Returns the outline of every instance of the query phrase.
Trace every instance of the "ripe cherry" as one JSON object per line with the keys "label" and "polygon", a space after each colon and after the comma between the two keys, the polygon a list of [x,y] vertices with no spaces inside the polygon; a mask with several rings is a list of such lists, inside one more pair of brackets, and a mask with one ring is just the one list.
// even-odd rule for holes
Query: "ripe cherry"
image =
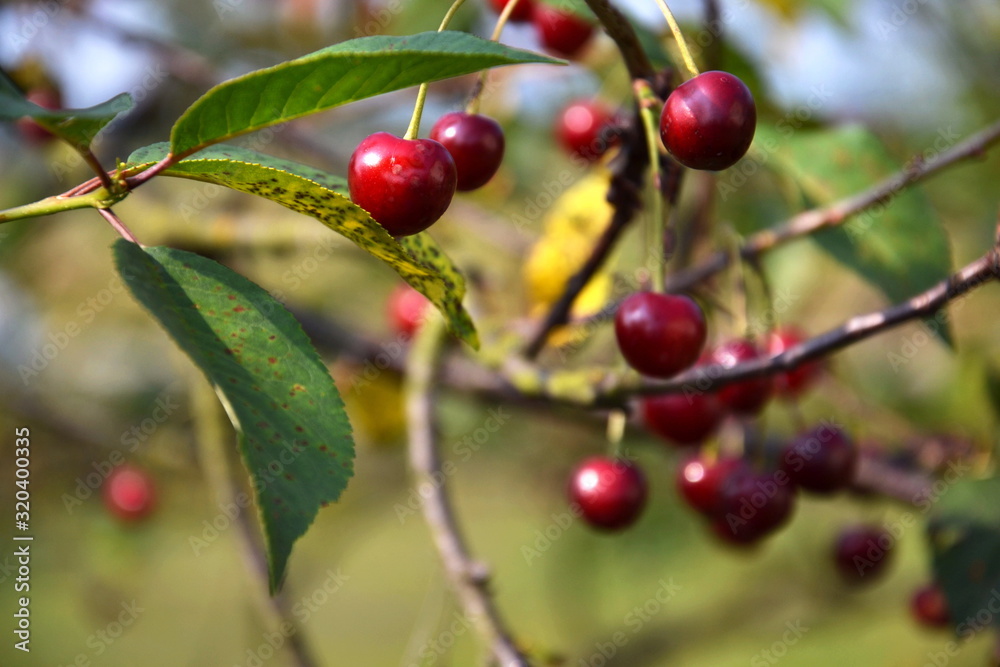
{"label": "ripe cherry", "polygon": [[406,140],[385,132],[376,132],[362,141],[351,156],[348,168],[348,182],[351,198],[357,205],[364,209],[392,235],[397,237],[415,234],[425,229],[438,220],[448,208],[456,189],[457,179],[455,163],[447,149],[438,142],[427,139]]}
{"label": "ripe cherry", "polygon": [[505,141],[502,129],[496,121],[486,116],[461,112],[450,112],[440,117],[431,130],[429,137],[443,145],[454,159],[457,173],[457,191],[468,191],[477,189],[489,181],[499,169],[504,153]]}
{"label": "ripe cherry", "polygon": [[387,315],[393,330],[408,337],[412,337],[424,320],[430,303],[424,295],[408,285],[397,285],[390,294],[387,303]]}
{"label": "ripe cherry", "polygon": [[155,486],[152,478],[143,469],[127,464],[122,464],[113,470],[103,484],[102,493],[104,503],[109,512],[122,521],[138,521],[149,515],[154,509],[156,502]]}
{"label": "ripe cherry", "polygon": [[569,154],[590,162],[596,161],[618,142],[619,134],[616,128],[616,120],[613,110],[600,102],[583,100],[573,102],[564,108],[557,119],[555,133],[560,144]]}
{"label": "ripe cherry", "polygon": [[717,518],[718,530],[723,525],[731,532],[732,541],[746,543],[753,542],[775,531],[786,523],[793,511],[795,503],[795,487],[781,470],[769,475],[747,468],[730,473],[721,486],[721,500],[722,514]]}
{"label": "ripe cherry", "polygon": [[942,589],[934,582],[921,587],[915,591],[910,601],[910,612],[918,623],[928,628],[945,628],[951,626],[951,620],[946,598]]}
{"label": "ripe cherry", "polygon": [[848,486],[853,480],[858,460],[858,450],[854,443],[840,428],[827,424],[821,424],[797,436],[784,451],[780,463],[781,467],[802,489],[820,494],[831,494]]}
{"label": "ripe cherry", "polygon": [[680,85],[668,97],[660,117],[660,134],[665,147],[682,164],[693,169],[720,170],[733,165],[746,153],[753,139],[756,123],[756,109],[752,94],[739,78],[726,72],[710,71],[701,74]]}
{"label": "ripe cherry", "polygon": [[702,442],[714,432],[725,415],[724,411],[715,394],[695,393],[687,394],[679,393],[650,396],[642,400],[642,416],[647,428],[658,435],[679,445],[690,445]]}
{"label": "ripe cherry", "polygon": [[836,568],[845,583],[858,585],[873,582],[891,561],[894,540],[888,532],[877,526],[858,526],[844,530],[838,537],[835,545],[834,556]]}
{"label": "ripe cherry", "polygon": [[[765,376],[728,384],[718,391],[719,400],[729,410],[737,414],[752,415],[759,413],[770,399],[773,389],[773,380]],[[753,343],[745,339],[733,339],[714,349],[711,354],[708,361],[726,368],[731,368],[739,364],[758,358],[761,353]]]}
{"label": "ripe cherry", "polygon": [[540,1],[534,8],[532,20],[538,30],[541,43],[548,49],[558,55],[570,58],[578,54],[589,41],[594,29],[593,25],[574,12],[560,9]]}
{"label": "ripe cherry", "polygon": [[[50,141],[56,136],[40,125],[34,119],[25,117],[18,120],[16,125],[23,138],[33,144],[40,145]],[[61,97],[58,91],[53,88],[37,88],[28,92],[25,96],[28,101],[46,109],[59,109],[62,104]]]}
{"label": "ripe cherry", "polygon": [[[508,20],[512,22],[527,22],[532,20],[532,16],[534,9],[534,0],[519,0],[516,6],[510,15]],[[512,0],[490,0],[495,11],[499,14]]]}
{"label": "ripe cherry", "polygon": [[699,456],[686,461],[677,469],[676,485],[680,494],[692,508],[706,516],[714,518],[724,514],[721,491],[723,486],[730,476],[746,469],[747,463],[742,458],[728,457],[711,461]]}
{"label": "ripe cherry", "polygon": [[639,372],[652,377],[667,378],[693,365],[700,354],[706,338],[706,324],[700,307],[689,297],[648,292],[638,292],[631,295],[622,302],[615,316],[615,331],[620,350],[630,365]]}
{"label": "ripe cherry", "polygon": [[647,496],[647,486],[645,477],[640,468],[626,460],[601,457],[592,457],[581,463],[573,472],[568,491],[571,502],[578,505],[583,517],[591,526],[608,531],[622,530],[636,521],[645,507]]}
{"label": "ripe cherry", "polygon": [[[823,363],[819,361],[809,361],[786,373],[782,373],[774,376],[774,380],[776,392],[782,397],[791,398],[797,397],[814,384],[823,370]],[[772,331],[767,337],[766,350],[768,356],[774,356],[801,343],[807,338],[804,333],[794,327],[784,327]]]}

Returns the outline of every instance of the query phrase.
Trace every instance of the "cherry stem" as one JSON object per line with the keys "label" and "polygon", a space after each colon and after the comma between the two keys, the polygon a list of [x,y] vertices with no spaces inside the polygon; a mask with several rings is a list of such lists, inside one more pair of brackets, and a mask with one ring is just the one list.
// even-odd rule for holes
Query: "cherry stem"
{"label": "cherry stem", "polygon": [[614,410],[609,414],[607,424],[607,437],[609,445],[609,454],[611,458],[616,459],[620,456],[621,442],[622,442],[627,422],[627,413],[623,410]]}
{"label": "cherry stem", "polygon": [[[421,119],[424,106],[429,86],[426,82],[420,85],[412,116],[409,125],[403,138],[409,140],[413,140],[418,138]],[[455,14],[465,1],[463,0],[455,0],[443,18],[437,32],[443,32],[447,27]]]}
{"label": "cherry stem", "polygon": [[676,41],[685,65],[692,77],[698,76],[699,72],[688,47],[686,40],[673,14],[665,0],[656,0],[663,14]]}
{"label": "cherry stem", "polygon": [[[466,112],[470,114],[478,114],[480,107],[480,102],[481,96],[485,88],[489,69],[484,69],[480,73],[469,100],[466,106]],[[504,7],[499,16],[491,37],[491,41],[498,42],[503,30],[508,22],[510,17],[521,0],[510,0]]]}
{"label": "cherry stem", "polygon": [[98,208],[97,210],[122,237],[138,245],[141,245],[137,239],[120,218],[109,208]]}
{"label": "cherry stem", "polygon": [[644,253],[653,260],[650,268],[653,292],[663,293],[665,286],[665,274],[667,262],[664,252],[669,223],[670,203],[665,201],[661,193],[660,152],[655,110],[660,104],[647,80],[639,79],[634,82],[634,89],[646,138],[648,151],[650,156],[650,167],[651,181],[655,190],[652,203],[651,246],[650,252]]}

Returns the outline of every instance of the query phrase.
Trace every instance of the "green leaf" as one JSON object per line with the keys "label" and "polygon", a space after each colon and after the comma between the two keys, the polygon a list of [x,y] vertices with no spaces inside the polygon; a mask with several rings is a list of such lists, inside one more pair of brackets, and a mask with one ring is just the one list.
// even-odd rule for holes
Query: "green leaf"
{"label": "green leaf", "polygon": [[[933,488],[937,492],[918,502],[918,507],[935,500],[934,515],[928,526],[928,539],[932,552],[934,579],[942,587],[953,619],[957,623],[955,630],[960,637],[967,634],[973,629],[961,623],[970,618],[974,619],[989,603],[1000,587],[1000,479],[965,480],[972,468],[968,463],[953,462]],[[1000,615],[992,614],[988,623],[1000,626]]]}
{"label": "green leaf", "polygon": [[354,446],[343,403],[327,369],[294,318],[263,289],[216,262],[188,252],[159,247],[145,249],[121,239],[113,245],[118,271],[136,299],[143,304],[215,386],[239,435],[240,454],[253,482],[267,547],[271,592],[279,589],[293,544],[306,531],[322,505],[337,500],[353,473]]}
{"label": "green leaf", "polygon": [[[290,209],[315,218],[393,268],[404,280],[430,299],[444,315],[450,330],[459,338],[477,349],[479,344],[475,328],[462,303],[465,287],[461,274],[431,237],[424,233],[396,240],[348,197],[346,180],[312,167],[233,146],[217,146],[200,152],[168,168],[162,174],[213,183],[266,198]],[[165,157],[169,149],[168,144],[160,143],[139,149],[130,156],[125,174],[137,173]]]}
{"label": "green leaf", "polygon": [[[895,304],[927,289],[949,276],[951,269],[950,245],[947,233],[924,193],[916,188],[910,187],[894,195],[889,202],[877,205],[855,216],[839,227],[822,231],[811,237],[822,249],[884,293]],[[876,137],[860,126],[851,126],[819,131],[799,130],[782,139],[793,127],[758,129],[757,146],[773,146],[776,166],[795,178],[807,197],[820,204],[827,204],[846,196],[860,192],[899,169]],[[951,344],[949,324],[930,318],[925,321],[946,343]]]}
{"label": "green leaf", "polygon": [[84,109],[49,110],[28,101],[17,87],[4,74],[0,73],[0,120],[15,120],[25,117],[33,118],[38,124],[75,147],[84,150],[88,148],[95,137],[119,114],[132,108],[133,100],[129,94],[123,93],[101,104]]}
{"label": "green leaf", "polygon": [[172,128],[171,149],[175,155],[186,156],[205,146],[245,133],[366,98],[424,83],[471,73],[487,68],[520,63],[565,64],[559,60],[506,46],[461,32],[446,31],[422,33],[404,37],[384,36],[363,37],[331,46],[302,57],[232,79],[211,89],[189,107]]}

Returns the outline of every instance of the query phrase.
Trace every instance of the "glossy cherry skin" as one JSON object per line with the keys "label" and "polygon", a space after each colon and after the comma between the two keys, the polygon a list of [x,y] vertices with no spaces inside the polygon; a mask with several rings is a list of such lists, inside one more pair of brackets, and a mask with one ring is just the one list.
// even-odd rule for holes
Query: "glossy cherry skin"
{"label": "glossy cherry skin", "polygon": [[600,102],[585,100],[572,102],[562,110],[557,119],[555,131],[559,143],[570,155],[581,158],[588,162],[594,162],[604,155],[609,149],[618,143],[620,137],[613,110]]}
{"label": "glossy cherry skin", "polygon": [[951,624],[950,613],[943,590],[937,584],[931,583],[916,589],[910,601],[910,608],[912,616],[920,625],[930,628],[948,628]]}
{"label": "glossy cherry skin", "polygon": [[888,532],[877,526],[858,526],[843,530],[835,542],[834,557],[835,566],[843,581],[848,584],[859,585],[871,583],[883,572],[892,559],[894,540]]}
{"label": "glossy cherry skin", "polygon": [[156,504],[156,494],[154,481],[143,469],[127,464],[122,464],[113,470],[103,484],[102,495],[105,506],[111,514],[122,521],[133,522],[144,519],[152,512]]}
{"label": "glossy cherry skin", "polygon": [[377,132],[364,139],[351,156],[348,168],[348,182],[351,198],[357,205],[364,209],[392,235],[398,237],[415,234],[426,229],[440,218],[448,208],[456,190],[457,178],[455,163],[447,149],[439,143],[428,139],[406,140],[385,132]]}
{"label": "glossy cherry skin", "polygon": [[457,191],[468,191],[476,189],[487,183],[497,172],[501,164],[505,148],[505,138],[501,127],[495,120],[486,116],[461,112],[450,112],[440,117],[431,130],[429,138],[442,144],[451,155],[455,163],[457,174]]}
{"label": "glossy cherry skin", "polygon": [[[775,389],[778,395],[787,398],[795,398],[812,386],[823,372],[824,364],[820,361],[809,361],[786,373],[781,373],[774,376]],[[803,342],[807,337],[802,331],[794,327],[783,327],[773,331],[768,335],[766,343],[766,351],[769,356],[774,356]]]}
{"label": "glossy cherry skin", "polygon": [[573,12],[562,10],[540,1],[534,8],[532,20],[538,31],[540,40],[544,47],[558,55],[570,58],[576,56],[586,45],[590,40],[594,29],[593,25]]}
{"label": "glossy cherry skin", "polygon": [[[754,415],[760,412],[771,398],[773,391],[773,380],[765,376],[728,384],[717,392],[720,400],[727,409],[737,414]],[[710,363],[721,365],[725,368],[731,368],[741,363],[753,360],[760,356],[760,352],[754,344],[744,339],[733,339],[715,348],[708,359]]]}
{"label": "glossy cherry skin", "polygon": [[643,399],[641,405],[643,419],[647,429],[677,445],[694,445],[702,442],[714,433],[726,414],[715,394],[699,393],[654,395]]}
{"label": "glossy cherry skin", "polygon": [[677,468],[676,485],[681,496],[693,509],[710,518],[716,518],[725,513],[722,498],[722,488],[731,475],[739,473],[747,468],[747,463],[742,458],[728,457],[709,461],[699,456],[688,460]]}
{"label": "glossy cherry skin", "polygon": [[853,481],[858,461],[858,450],[854,443],[840,428],[827,424],[821,424],[797,436],[786,448],[782,454],[780,466],[802,489],[818,494],[829,495],[846,487]]}
{"label": "glossy cherry skin", "polygon": [[626,460],[601,457],[592,457],[581,463],[574,471],[570,480],[568,494],[571,502],[579,506],[583,519],[592,526],[607,531],[622,530],[635,522],[645,508],[647,497],[647,485],[645,477],[640,468]]}
{"label": "glossy cherry skin", "polygon": [[701,353],[707,334],[705,319],[699,306],[689,297],[648,292],[637,292],[626,298],[621,304],[615,316],[615,331],[619,348],[630,366],[641,373],[651,377],[668,378],[693,365]]}
{"label": "glossy cherry skin", "polygon": [[753,97],[746,85],[737,76],[724,72],[709,70],[679,85],[668,97],[660,117],[660,134],[665,146],[678,162],[690,168],[704,170],[721,170],[733,165],[746,153],[753,139],[756,123],[756,109]]}
{"label": "glossy cherry skin", "polygon": [[717,521],[727,527],[734,542],[753,542],[772,533],[785,524],[794,510],[796,488],[782,471],[766,474],[747,468],[732,473],[722,482],[720,494],[722,511]]}
{"label": "glossy cherry skin", "polygon": [[[534,0],[520,0],[510,15],[508,20],[511,22],[531,22],[534,9]],[[490,0],[493,8],[499,15],[503,10],[511,0]]]}
{"label": "glossy cherry skin", "polygon": [[427,298],[415,289],[405,284],[396,286],[390,294],[387,304],[387,315],[391,326],[393,330],[408,337],[412,337],[423,322],[430,304]]}

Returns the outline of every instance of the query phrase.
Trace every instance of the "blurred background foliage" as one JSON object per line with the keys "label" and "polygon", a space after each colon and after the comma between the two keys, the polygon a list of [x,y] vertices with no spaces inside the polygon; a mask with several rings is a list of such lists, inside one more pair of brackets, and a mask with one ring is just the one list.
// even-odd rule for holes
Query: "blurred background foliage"
{"label": "blurred background foliage", "polygon": [[[13,507],[13,428],[26,425],[32,430],[32,653],[26,656],[11,648],[12,561],[1,562],[3,635],[0,664],[30,665],[253,665],[273,628],[260,621],[238,531],[205,483],[191,426],[194,373],[172,344],[121,288],[109,259],[114,233],[90,212],[73,213],[0,227],[0,481],[0,507]],[[792,526],[748,554],[721,546],[677,500],[672,479],[679,454],[633,427],[624,442],[648,472],[653,502],[636,528],[612,538],[563,521],[565,480],[575,461],[606,449],[603,420],[572,411],[511,406],[444,391],[440,397],[444,450],[459,471],[449,481],[474,552],[494,568],[497,598],[515,633],[542,663],[577,665],[924,665],[940,654],[951,637],[918,629],[906,612],[910,591],[930,577],[923,514],[900,536],[891,570],[873,586],[847,590],[835,578],[830,547],[840,526],[861,521],[894,524],[908,508],[875,498],[802,499]],[[701,1],[671,2],[705,59],[746,79],[757,98],[763,126],[790,123],[795,132],[862,122],[898,165],[990,123],[1000,113],[1000,8],[992,1],[898,0],[721,0],[723,40],[701,26]],[[107,165],[142,145],[167,138],[172,121],[206,88],[222,79],[364,34],[403,34],[436,28],[445,6],[429,0],[243,0],[130,2],[72,0],[0,5],[0,64],[26,87],[51,82],[69,106],[87,106],[129,89],[139,104],[102,138],[97,152]],[[478,665],[482,652],[448,592],[425,527],[406,473],[399,377],[348,358],[329,357],[359,441],[357,474],[339,504],[326,508],[294,552],[283,598],[321,665]],[[556,147],[551,128],[556,112],[572,98],[596,96],[618,107],[628,102],[629,84],[609,38],[602,35],[577,63],[565,68],[526,66],[492,72],[482,111],[502,121],[509,149],[502,172],[483,190],[459,197],[433,233],[471,277],[471,306],[488,347],[501,348],[510,332],[526,331],[533,304],[521,267],[555,197],[587,175]],[[987,286],[950,310],[957,348],[951,352],[914,323],[838,353],[827,378],[794,409],[776,402],[759,423],[770,437],[787,438],[799,420],[844,423],[858,440],[905,453],[924,436],[946,434],[990,453],[997,444],[996,404],[986,382],[1000,366],[997,289]],[[142,241],[202,251],[244,273],[299,311],[330,318],[400,355],[382,309],[395,275],[319,225],[269,203],[195,183],[159,179],[115,208]],[[772,309],[751,293],[760,322],[797,323],[814,334],[887,303],[878,291],[803,239],[769,254],[764,263],[775,301]],[[370,131],[404,131],[416,91],[406,90],[243,138],[246,145],[343,173],[350,151]],[[996,222],[1000,159],[994,151],[923,184],[927,220],[938,218],[950,234],[952,264],[959,267],[990,247]],[[710,197],[717,241],[776,224],[803,205],[779,169],[759,169],[724,202],[713,179],[732,179],[739,166],[716,177],[696,173],[686,182],[678,219],[692,225]],[[88,177],[87,170],[63,145],[31,145],[11,126],[0,128],[0,207],[12,206],[63,191]],[[142,525],[121,526],[104,511],[97,492],[75,505],[115,451],[152,472],[159,486],[159,510]],[[735,333],[732,274],[723,275],[704,296],[716,304],[709,326],[715,341]],[[433,85],[423,124],[465,103],[472,77]],[[481,1],[468,0],[454,27],[487,35],[496,16]],[[601,329],[570,363],[617,363],[610,332]],[[994,651],[992,636],[961,643],[948,665],[982,665]],[[628,278],[646,255],[638,226],[616,257],[617,274]],[[665,30],[653,1],[621,4],[652,34]],[[512,25],[504,41],[538,50],[532,30]],[[422,661],[422,648],[452,632],[455,645]],[[133,622],[112,638],[123,604],[141,609]],[[191,546],[214,520],[224,528],[205,548]],[[629,639],[609,660],[600,652],[618,631]],[[782,643],[789,623],[807,629],[793,644]],[[679,587],[668,603],[655,603],[665,582]],[[487,435],[485,421],[501,411],[502,426]],[[265,664],[293,664],[280,650]],[[335,575],[336,592],[318,595]]]}

